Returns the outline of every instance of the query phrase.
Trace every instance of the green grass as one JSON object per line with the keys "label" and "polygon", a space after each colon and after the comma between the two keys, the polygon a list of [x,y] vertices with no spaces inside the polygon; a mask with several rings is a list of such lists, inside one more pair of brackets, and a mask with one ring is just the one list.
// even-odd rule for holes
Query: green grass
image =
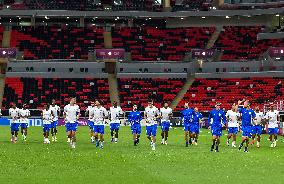
{"label": "green grass", "polygon": [[[245,153],[234,148],[225,146],[225,137],[223,135],[219,153],[210,152],[211,137],[207,130],[204,129],[201,134],[198,146],[185,147],[183,139],[183,130],[180,128],[170,130],[169,145],[165,146],[158,144],[155,152],[151,151],[150,147],[145,135],[145,128],[143,128],[143,132],[139,146],[135,147],[133,145],[131,133],[129,127],[122,127],[120,133],[120,139],[118,144],[110,143],[110,137],[108,127],[106,127],[106,133],[105,146],[103,150],[97,148],[89,142],[88,127],[79,127],[77,138],[78,142],[75,150],[71,150],[66,142],[65,130],[64,126],[59,128],[58,138],[59,142],[48,145],[43,144],[42,132],[40,127],[31,127],[29,130],[28,141],[25,143],[20,140],[17,144],[10,143],[9,127],[0,127],[0,183],[80,183],[130,183],[198,183],[269,183],[283,183],[282,179],[284,162],[284,144],[279,140],[277,148],[269,148],[269,142],[266,135],[263,136],[261,148],[250,147],[249,153]],[[160,143],[160,136],[158,136],[158,143]]]}

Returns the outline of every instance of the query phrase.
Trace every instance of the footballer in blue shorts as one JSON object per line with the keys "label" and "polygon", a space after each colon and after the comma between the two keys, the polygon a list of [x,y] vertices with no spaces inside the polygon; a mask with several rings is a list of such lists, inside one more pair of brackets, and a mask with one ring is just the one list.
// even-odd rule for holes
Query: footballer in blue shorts
{"label": "footballer in blue shorts", "polygon": [[137,146],[139,144],[139,140],[141,133],[141,125],[140,123],[142,119],[141,112],[140,113],[137,109],[137,105],[135,103],[133,106],[133,110],[129,113],[128,118],[128,122],[130,123],[131,127],[132,134],[133,136],[134,146]]}
{"label": "footballer in blue shorts", "polygon": [[192,122],[193,114],[193,109],[189,108],[189,104],[186,102],[184,105],[184,107],[185,109],[181,111],[181,120],[183,121],[184,129],[185,142],[185,146],[188,147],[189,144],[192,144],[191,139],[189,139],[190,123]]}
{"label": "footballer in blue shorts", "polygon": [[238,106],[237,108],[236,104],[233,104],[230,111],[229,109],[226,114],[226,115],[228,122],[228,132],[227,141],[226,143],[228,147],[230,145],[230,141],[231,137],[233,138],[232,145],[232,147],[236,147],[236,136],[238,132],[238,126],[239,128],[238,120],[240,117],[240,115],[238,111]]}
{"label": "footballer in blue shorts", "polygon": [[[215,149],[215,152],[219,152],[220,137],[222,136],[222,127],[225,126],[226,122],[226,118],[225,113],[220,107],[221,104],[220,103],[216,103],[215,107],[216,108],[212,110],[209,115],[208,120],[210,122],[211,126],[212,138],[212,142],[211,151],[214,151],[214,147]],[[216,149],[215,147],[216,146]]]}
{"label": "footballer in blue shorts", "polygon": [[51,109],[50,110],[50,106],[49,104],[45,104],[44,107],[43,111],[42,109],[42,114],[43,128],[44,144],[50,144],[49,135],[50,130],[52,121],[53,121],[53,113]]}
{"label": "footballer in blue shorts", "polygon": [[[108,114],[107,110],[103,107],[102,102],[101,100],[95,100],[94,115],[94,134],[96,145],[96,147],[101,147],[99,148],[103,149],[104,137],[104,133],[105,119],[108,118]],[[99,136],[100,133],[100,138]]]}
{"label": "footballer in blue shorts", "polygon": [[253,122],[254,122],[254,124],[252,128],[252,139],[251,144],[254,145],[255,139],[256,135],[257,137],[257,148],[261,147],[260,146],[260,143],[262,131],[262,124],[264,119],[264,115],[263,112],[260,111],[258,106],[254,108],[256,109],[255,110],[256,116]]}
{"label": "footballer in blue shorts", "polygon": [[95,140],[94,137],[94,130],[93,132],[94,126],[94,118],[93,120],[94,112],[95,105],[94,101],[91,101],[91,105],[87,107],[85,114],[86,118],[88,115],[88,120],[89,132],[91,141],[93,144]]}
{"label": "footballer in blue shorts", "polygon": [[170,134],[168,134],[170,126],[170,120],[172,116],[172,109],[170,108],[168,103],[166,102],[165,101],[162,108],[160,108],[160,114],[159,116],[161,120],[161,127],[162,131],[161,134],[162,140],[161,144],[167,145],[168,143],[167,144],[168,136]]}
{"label": "footballer in blue shorts", "polygon": [[21,126],[22,140],[25,141],[26,141],[28,131],[28,127],[29,119],[28,119],[30,116],[30,112],[27,108],[26,104],[23,104],[22,107],[23,108],[19,110],[19,114]]}
{"label": "footballer in blue shorts", "polygon": [[279,115],[279,111],[275,110],[273,104],[270,108],[270,109],[267,113],[265,117],[268,121],[268,130],[269,138],[271,143],[270,147],[276,147],[277,140],[277,136],[279,131],[278,127],[279,117],[280,119]]}
{"label": "footballer in blue shorts", "polygon": [[[254,120],[256,116],[255,111],[249,106],[251,105],[249,101],[247,100],[241,100],[243,101],[238,101],[239,111],[240,115],[241,113],[242,121],[242,140],[241,144],[240,144],[238,149],[241,150],[241,147],[242,149],[244,142],[245,144],[244,152],[248,152],[249,139],[252,135],[252,130],[253,120]],[[240,105],[244,102],[243,106]]]}
{"label": "footballer in blue shorts", "polygon": [[109,112],[110,118],[110,124],[111,138],[111,142],[113,142],[117,143],[118,141],[118,137],[120,125],[120,120],[119,118],[123,115],[123,111],[122,111],[121,107],[119,107],[117,102],[115,101],[114,100],[112,108],[111,106],[110,109],[110,114]]}
{"label": "footballer in blue shorts", "polygon": [[70,147],[73,149],[77,148],[76,147],[76,135],[78,123],[78,120],[80,116],[80,109],[78,105],[76,103],[76,98],[71,98],[70,101],[70,103],[64,107],[64,111],[63,115],[65,120],[66,131],[68,136],[68,138],[70,141]]}
{"label": "footballer in blue shorts", "polygon": [[192,143],[195,145],[197,145],[198,140],[198,136],[200,132],[200,123],[202,122],[203,116],[200,112],[199,112],[197,107],[195,107],[193,113],[192,118],[193,116],[192,121],[192,123],[190,125],[190,138],[192,139]]}
{"label": "footballer in blue shorts", "polygon": [[17,108],[15,103],[12,103],[12,105],[10,109],[9,110],[9,116],[11,119],[11,142],[15,143],[17,142],[17,138],[20,124],[19,123],[19,109]]}
{"label": "footballer in blue shorts", "polygon": [[53,114],[53,119],[51,123],[51,130],[52,138],[52,142],[57,142],[57,136],[56,138],[57,134],[58,118],[59,115],[60,117],[60,107],[57,105],[56,104],[55,98],[54,100],[53,98],[50,106],[50,108]]}
{"label": "footballer in blue shorts", "polygon": [[156,149],[156,140],[157,122],[157,118],[158,118],[160,113],[159,112],[158,108],[157,108],[153,105],[153,101],[151,99],[149,102],[148,100],[148,105],[145,109],[144,116],[146,123],[146,135],[149,141],[150,141],[150,145],[153,151]]}

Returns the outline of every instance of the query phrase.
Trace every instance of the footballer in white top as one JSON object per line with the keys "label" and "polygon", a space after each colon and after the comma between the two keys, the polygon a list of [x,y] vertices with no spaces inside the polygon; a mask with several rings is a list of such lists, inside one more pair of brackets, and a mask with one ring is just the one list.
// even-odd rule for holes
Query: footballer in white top
{"label": "footballer in white top", "polygon": [[271,142],[270,148],[271,147],[276,147],[277,138],[278,132],[278,127],[279,113],[276,109],[275,111],[273,104],[270,108],[271,109],[267,112],[265,117],[268,121],[268,128],[269,138]]}
{"label": "footballer in white top", "polygon": [[26,108],[26,104],[23,104],[22,110],[21,108],[19,111],[19,112],[21,127],[22,138],[25,142],[26,141],[27,135],[27,131],[29,120],[28,118],[30,117],[30,111]]}
{"label": "footballer in white top", "polygon": [[9,110],[9,117],[11,118],[10,122],[11,132],[11,142],[15,143],[17,142],[17,138],[19,129],[19,109],[17,108],[15,103],[13,103],[11,108]]}
{"label": "footballer in white top", "polygon": [[264,115],[263,112],[261,112],[258,106],[254,108],[256,109],[255,110],[256,116],[253,121],[252,132],[252,140],[251,144],[253,145],[255,141],[255,137],[257,136],[257,148],[261,147],[260,146],[260,143],[262,131],[262,123],[264,119]]}
{"label": "footballer in white top", "polygon": [[65,120],[66,130],[68,137],[68,142],[70,142],[70,144],[71,148],[75,148],[76,144],[76,134],[78,123],[79,122],[77,122],[80,116],[80,109],[78,105],[76,103],[76,98],[71,98],[70,101],[70,103],[64,107],[64,113],[63,113]]}
{"label": "footballer in white top", "polygon": [[60,115],[60,108],[57,104],[56,106],[56,102],[55,99],[53,99],[51,104],[50,107],[49,107],[53,114],[53,119],[51,124],[51,128],[52,140],[53,141],[57,142],[57,136],[56,138],[57,133],[58,119],[58,118]]}
{"label": "footballer in white top", "polygon": [[44,108],[42,111],[43,128],[44,144],[50,144],[49,138],[49,134],[51,126],[51,125],[53,121],[54,115],[53,117],[53,112],[50,108],[50,105],[45,103]]}
{"label": "footballer in white top", "polygon": [[157,122],[157,118],[159,115],[160,114],[158,108],[157,108],[153,105],[153,101],[149,101],[148,104],[149,105],[145,108],[144,117],[146,121],[146,133],[147,137],[151,142],[152,151],[156,149],[156,140]]}
{"label": "footballer in white top", "polygon": [[110,127],[111,135],[112,139],[111,137],[111,142],[113,142],[117,143],[118,141],[118,137],[120,125],[120,121],[119,116],[120,118],[123,114],[123,110],[122,112],[121,106],[120,108],[115,100],[112,107],[111,106],[109,112],[110,118]]}
{"label": "footballer in white top", "polygon": [[[94,120],[94,135],[96,143],[96,147],[101,147],[99,148],[103,149],[104,135],[104,128],[105,120],[108,116],[108,112],[107,111],[102,105],[102,101],[98,100],[96,100],[95,103],[96,108],[93,108]],[[99,139],[98,134],[100,134],[100,138]]]}
{"label": "footballer in white top", "polygon": [[89,135],[90,133],[91,142],[94,143],[94,131],[93,133],[94,125],[94,114],[95,102],[93,101],[91,101],[91,105],[87,107],[85,116],[88,117]]}
{"label": "footballer in white top", "polygon": [[236,104],[233,104],[231,110],[228,110],[226,114],[226,115],[228,122],[228,131],[227,142],[226,142],[229,147],[230,143],[230,138],[233,137],[232,146],[232,147],[236,147],[236,137],[238,130],[239,127],[238,120],[240,117],[240,113],[238,111]]}
{"label": "footballer in white top", "polygon": [[172,109],[170,108],[168,103],[166,101],[163,105],[162,109],[161,107],[160,110],[161,125],[162,133],[161,131],[162,140],[161,144],[163,144],[167,145],[168,135],[169,130],[170,126],[170,120],[172,116]]}

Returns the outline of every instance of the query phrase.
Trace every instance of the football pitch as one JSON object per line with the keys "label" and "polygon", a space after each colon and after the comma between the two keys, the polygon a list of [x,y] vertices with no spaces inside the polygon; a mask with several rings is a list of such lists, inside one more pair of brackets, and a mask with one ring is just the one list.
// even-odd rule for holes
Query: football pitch
{"label": "football pitch", "polygon": [[[42,129],[39,127],[30,127],[28,132],[27,143],[20,140],[15,145],[10,142],[9,127],[0,127],[0,183],[30,183],[85,183],[83,184],[92,183],[133,183],[137,184],[142,183],[211,183],[271,183],[283,183],[284,149],[284,143],[282,143],[282,137],[279,137],[277,148],[269,148],[270,143],[267,140],[267,135],[262,136],[261,148],[249,146],[249,153],[245,153],[234,148],[226,146],[225,141],[224,130],[219,153],[210,152],[211,136],[208,130],[202,129],[199,141],[197,146],[191,146],[185,148],[183,132],[182,128],[170,129],[169,145],[160,145],[160,130],[159,128],[156,151],[152,151],[148,141],[145,135],[145,128],[144,126],[139,146],[134,147],[131,132],[129,127],[121,127],[119,140],[118,144],[110,143],[110,135],[108,126],[105,129],[105,142],[103,150],[95,147],[90,141],[88,133],[88,127],[79,127],[77,137],[77,146],[75,150],[71,149],[66,141],[65,127],[59,127],[58,138],[58,142],[47,145],[43,144]],[[240,136],[237,141],[239,144]]]}

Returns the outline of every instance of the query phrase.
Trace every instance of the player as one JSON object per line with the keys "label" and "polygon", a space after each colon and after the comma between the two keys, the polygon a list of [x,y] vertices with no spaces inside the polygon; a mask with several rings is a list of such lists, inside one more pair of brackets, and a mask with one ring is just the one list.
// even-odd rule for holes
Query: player
{"label": "player", "polygon": [[238,125],[238,120],[240,117],[240,113],[239,115],[238,109],[235,103],[232,106],[231,110],[228,110],[226,114],[226,115],[228,122],[228,133],[227,140],[226,144],[229,146],[230,144],[230,140],[233,136],[232,147],[236,147],[236,136],[238,132],[239,124]]}
{"label": "player", "polygon": [[192,123],[190,125],[190,138],[192,139],[192,143],[195,145],[197,145],[198,140],[198,136],[200,132],[199,127],[200,129],[200,121],[201,123],[203,119],[203,115],[199,112],[197,107],[195,107],[193,112],[192,115]]}
{"label": "player", "polygon": [[170,120],[172,116],[172,109],[170,108],[168,103],[166,101],[163,105],[162,109],[161,107],[160,110],[161,125],[162,133],[161,131],[162,140],[161,144],[167,145],[168,135],[170,124]]}
{"label": "player", "polygon": [[210,121],[211,125],[212,138],[212,142],[211,151],[214,151],[215,144],[216,145],[215,152],[219,152],[220,137],[222,136],[222,126],[225,126],[226,122],[226,118],[225,113],[224,111],[220,109],[220,103],[216,103],[215,108],[210,113],[208,119]]}
{"label": "player", "polygon": [[[117,143],[118,141],[118,136],[120,125],[120,121],[119,117],[123,115],[124,112],[122,111],[121,107],[118,106],[116,100],[115,102],[114,100],[112,108],[111,106],[110,109],[110,127],[111,135],[112,139],[111,137],[111,142],[113,142]],[[115,131],[115,135],[114,133]]]}
{"label": "player", "polygon": [[[269,138],[271,143],[270,147],[276,147],[277,137],[279,129],[278,130],[279,113],[276,109],[275,111],[273,104],[270,108],[270,109],[267,113],[265,117],[268,121],[268,128]],[[274,140],[273,138],[274,136]]]}
{"label": "player", "polygon": [[130,112],[128,116],[128,120],[131,125],[131,129],[133,137],[134,145],[135,146],[137,146],[139,144],[139,140],[141,132],[141,125],[140,123],[142,119],[141,112],[137,111],[137,106],[135,103],[133,106],[133,111]]}
{"label": "player", "polygon": [[11,119],[11,142],[15,143],[17,142],[17,138],[20,124],[19,123],[19,109],[17,108],[15,103],[12,103],[12,105],[10,109],[9,110],[9,115]]}
{"label": "player", "polygon": [[256,109],[255,110],[256,116],[253,122],[254,124],[252,128],[252,145],[254,144],[254,140],[257,135],[257,148],[261,147],[260,146],[260,143],[262,131],[262,124],[264,117],[264,116],[263,112],[260,111],[258,106],[254,108]]}
{"label": "player", "polygon": [[157,122],[156,118],[159,116],[159,112],[158,108],[157,108],[153,105],[153,101],[149,100],[151,101],[148,101],[148,105],[145,109],[144,117],[146,121],[146,133],[147,137],[151,142],[151,147],[153,151],[156,149],[156,136],[157,126]]}
{"label": "player", "polygon": [[[94,135],[96,143],[96,147],[101,147],[99,148],[103,149],[104,135],[104,130],[105,120],[108,116],[108,113],[106,109],[102,106],[102,102],[100,100],[96,100],[95,102],[95,106],[97,106],[93,108],[94,120]],[[98,138],[98,134],[100,134],[100,139]]]}
{"label": "player", "polygon": [[74,97],[70,99],[70,103],[64,107],[64,111],[63,116],[65,120],[66,131],[68,136],[69,141],[70,139],[70,144],[71,148],[75,149],[76,147],[76,133],[78,125],[78,120],[80,116],[80,109],[78,105],[76,103],[76,97],[75,99]]}
{"label": "player", "polygon": [[86,112],[86,116],[88,116],[88,120],[89,132],[92,144],[93,142],[94,144],[95,139],[94,138],[94,121],[93,116],[94,116],[93,112],[94,114],[95,102],[93,101],[91,101],[91,105],[87,107]]}
{"label": "player", "polygon": [[44,108],[42,111],[43,128],[44,144],[50,144],[49,135],[50,130],[52,125],[52,123],[54,119],[53,111],[50,109],[50,105],[45,103]]}
{"label": "player", "polygon": [[23,104],[22,109],[19,110],[19,113],[21,126],[22,140],[25,141],[26,141],[28,131],[28,127],[29,119],[28,119],[30,116],[30,111],[26,108],[26,104]]}
{"label": "player", "polygon": [[[242,121],[242,125],[241,130],[242,128],[242,140],[241,144],[240,144],[238,149],[241,150],[242,147],[245,142],[246,144],[244,150],[244,152],[248,152],[249,137],[250,138],[252,134],[252,128],[253,120],[256,116],[255,112],[254,110],[250,108],[250,103],[248,100],[244,101],[244,100],[238,102],[239,109],[239,113],[241,113]],[[244,102],[243,107],[239,106]]]}
{"label": "player", "polygon": [[189,109],[189,104],[187,102],[184,104],[184,108],[186,108],[182,111],[181,112],[181,118],[183,122],[184,126],[184,130],[185,142],[187,148],[190,142],[191,145],[192,143],[191,139],[189,139],[190,124],[192,121],[193,110],[190,107]]}
{"label": "player", "polygon": [[49,108],[52,112],[53,116],[53,119],[51,123],[51,130],[52,138],[52,142],[57,142],[57,136],[56,138],[57,132],[58,121],[58,117],[60,114],[60,108],[57,104],[56,106],[56,102],[55,99],[52,99],[52,102]]}

